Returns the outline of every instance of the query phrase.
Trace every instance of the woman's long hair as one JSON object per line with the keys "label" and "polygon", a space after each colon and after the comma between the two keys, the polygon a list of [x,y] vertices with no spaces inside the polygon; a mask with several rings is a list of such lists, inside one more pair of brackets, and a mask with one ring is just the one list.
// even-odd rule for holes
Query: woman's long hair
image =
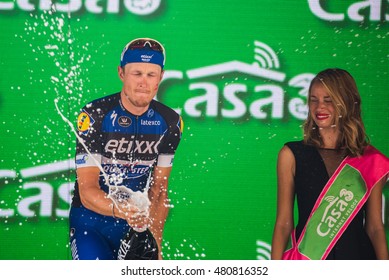
{"label": "woman's long hair", "polygon": [[[336,113],[335,120],[335,124],[340,133],[338,138],[337,145],[337,149],[346,149],[346,153],[351,156],[359,156],[363,154],[364,149],[369,143],[361,116],[361,99],[354,79],[347,71],[336,68],[324,70],[317,74],[315,78],[311,82],[309,89],[308,104],[310,104],[311,93],[313,85],[320,84],[325,87],[334,105]],[[323,141],[320,136],[319,129],[312,118],[311,114],[309,113],[304,125],[304,142],[319,147],[323,146]]]}

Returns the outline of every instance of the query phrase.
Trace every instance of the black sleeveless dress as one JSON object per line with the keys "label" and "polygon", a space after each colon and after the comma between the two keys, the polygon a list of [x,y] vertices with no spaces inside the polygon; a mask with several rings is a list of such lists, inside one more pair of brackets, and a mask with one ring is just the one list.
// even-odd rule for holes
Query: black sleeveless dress
{"label": "black sleeveless dress", "polygon": [[[345,157],[344,150],[323,149],[319,149],[313,146],[306,145],[301,141],[296,141],[284,144],[291,149],[294,155],[296,164],[296,168],[294,181],[295,185],[295,193],[297,201],[298,213],[298,223],[296,229],[296,241],[299,237],[317,199],[328,180]],[[332,260],[360,260],[377,259],[371,242],[364,228],[364,220],[366,209],[365,205],[355,217],[328,256],[327,259]]]}

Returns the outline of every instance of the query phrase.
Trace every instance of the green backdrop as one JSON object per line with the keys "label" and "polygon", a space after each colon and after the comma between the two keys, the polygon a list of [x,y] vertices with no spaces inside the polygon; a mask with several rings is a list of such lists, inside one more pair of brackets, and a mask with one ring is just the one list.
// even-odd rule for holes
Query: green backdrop
{"label": "green backdrop", "polygon": [[[284,142],[302,138],[301,124],[306,114],[307,86],[315,73],[330,66],[347,69],[355,77],[363,100],[363,117],[373,145],[388,156],[389,86],[388,1],[250,0],[243,1],[115,0],[10,1],[0,0],[0,208],[1,242],[0,259],[71,259],[68,244],[68,211],[74,179],[74,158],[75,137],[55,109],[54,100],[65,115],[74,122],[81,107],[90,100],[119,91],[122,85],[116,73],[121,50],[129,40],[139,37],[151,37],[163,42],[167,52],[165,77],[157,98],[181,113],[185,123],[183,137],[177,152],[169,189],[173,206],[166,224],[164,249],[165,259],[268,259],[276,208],[276,157]],[[387,186],[384,219],[389,225],[389,191]]]}

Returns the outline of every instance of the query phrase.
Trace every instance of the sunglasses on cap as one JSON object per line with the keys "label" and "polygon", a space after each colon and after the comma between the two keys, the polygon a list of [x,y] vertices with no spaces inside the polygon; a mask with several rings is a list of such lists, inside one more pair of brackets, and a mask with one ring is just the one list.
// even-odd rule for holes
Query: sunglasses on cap
{"label": "sunglasses on cap", "polygon": [[163,46],[157,41],[153,39],[145,38],[138,38],[140,39],[135,39],[128,43],[126,47],[125,46],[125,51],[129,49],[130,50],[142,49],[146,47],[148,47],[153,50],[156,51],[163,52],[161,53],[165,54],[165,50]]}

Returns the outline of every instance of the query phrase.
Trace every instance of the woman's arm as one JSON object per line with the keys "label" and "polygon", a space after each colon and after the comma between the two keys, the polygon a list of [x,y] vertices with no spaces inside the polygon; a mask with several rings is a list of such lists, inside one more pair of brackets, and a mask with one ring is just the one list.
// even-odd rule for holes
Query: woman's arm
{"label": "woman's arm", "polygon": [[367,233],[373,245],[377,258],[378,259],[389,260],[388,246],[383,223],[382,218],[382,191],[387,179],[387,176],[378,182],[374,187],[367,202],[366,220],[365,227]]}
{"label": "woman's arm", "polygon": [[277,259],[281,259],[284,252],[294,226],[293,214],[294,200],[294,186],[295,164],[295,159],[291,150],[285,145],[279,152],[277,164],[277,212],[273,235],[271,258],[275,260]]}

